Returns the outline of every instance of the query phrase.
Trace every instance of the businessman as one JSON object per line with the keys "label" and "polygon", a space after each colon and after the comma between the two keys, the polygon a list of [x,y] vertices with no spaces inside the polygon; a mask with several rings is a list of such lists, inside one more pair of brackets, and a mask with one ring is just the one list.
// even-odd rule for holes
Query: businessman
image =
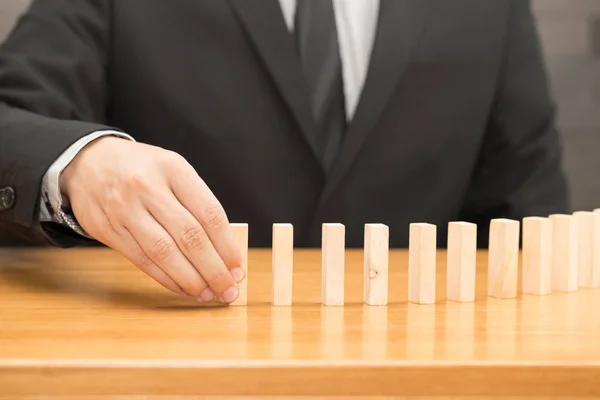
{"label": "businessman", "polygon": [[348,246],[362,246],[364,222],[381,222],[390,225],[391,246],[407,246],[409,222],[437,223],[443,246],[448,220],[466,220],[478,223],[479,243],[485,246],[489,219],[498,217],[517,218],[568,211],[567,185],[562,171],[561,146],[554,124],[554,110],[528,0],[181,0],[34,0],[0,49],[0,235],[7,240],[68,247],[97,242],[112,247],[165,287],[203,301],[215,298],[227,303],[237,297],[236,283],[245,278],[239,268],[240,256],[227,223],[248,222],[251,246],[270,246],[272,222],[289,222],[295,226],[295,246],[319,246],[322,222],[340,222],[346,224]]}

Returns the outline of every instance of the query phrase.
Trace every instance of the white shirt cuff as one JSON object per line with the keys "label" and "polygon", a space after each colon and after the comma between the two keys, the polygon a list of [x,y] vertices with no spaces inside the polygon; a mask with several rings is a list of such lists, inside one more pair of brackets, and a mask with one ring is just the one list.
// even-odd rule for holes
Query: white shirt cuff
{"label": "white shirt cuff", "polygon": [[102,131],[97,131],[80,139],[69,147],[50,167],[44,176],[42,183],[42,187],[40,201],[40,221],[45,222],[56,222],[67,226],[79,234],[86,237],[91,238],[79,224],[71,211],[70,211],[68,202],[61,192],[60,187],[60,179],[62,172],[78,154],[83,148],[95,140],[102,137],[109,136],[115,136],[130,140],[135,141],[131,136],[121,132],[110,130],[104,130]]}

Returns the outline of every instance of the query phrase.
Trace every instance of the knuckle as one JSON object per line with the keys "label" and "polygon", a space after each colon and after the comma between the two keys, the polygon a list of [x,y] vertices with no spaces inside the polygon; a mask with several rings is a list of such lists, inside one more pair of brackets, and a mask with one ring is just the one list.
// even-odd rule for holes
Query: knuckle
{"label": "knuckle", "polygon": [[105,201],[101,203],[105,212],[110,212],[114,210],[120,210],[126,207],[126,202],[123,196],[122,192],[112,185],[111,187],[107,188],[105,195]]}
{"label": "knuckle", "polygon": [[168,238],[164,237],[157,240],[152,244],[148,253],[151,258],[155,260],[163,261],[169,259],[177,250],[175,243]]}
{"label": "knuckle", "polygon": [[185,229],[182,234],[181,239],[182,247],[189,251],[199,250],[205,247],[208,239],[205,231],[199,226],[192,226]]}
{"label": "knuckle", "polygon": [[224,211],[220,205],[211,205],[205,208],[202,219],[202,224],[208,229],[214,229],[219,227],[223,225],[227,222],[226,217]]}
{"label": "knuckle", "polygon": [[147,192],[152,190],[151,180],[148,178],[146,173],[142,171],[136,170],[137,171],[132,171],[128,173],[125,177],[125,182],[126,186],[134,188],[136,191],[140,191]]}
{"label": "knuckle", "polygon": [[146,254],[146,253],[142,252],[138,255],[136,265],[141,269],[145,271],[150,270],[155,265],[151,258]]}
{"label": "knuckle", "polygon": [[224,269],[214,272],[210,274],[204,275],[203,276],[207,283],[213,290],[216,294],[220,294],[223,292],[233,284],[233,280],[230,275],[228,270]]}
{"label": "knuckle", "polygon": [[178,168],[183,165],[187,165],[187,160],[180,154],[174,151],[169,150],[165,150],[162,154],[162,161],[165,166],[171,168]]}
{"label": "knuckle", "polygon": [[123,193],[115,188],[108,188],[104,196],[99,203],[99,208],[98,210],[100,218],[104,218],[108,226],[101,227],[107,229],[109,225],[111,227],[118,233],[122,232],[116,228],[120,227],[125,218],[130,207],[130,205],[125,198]]}

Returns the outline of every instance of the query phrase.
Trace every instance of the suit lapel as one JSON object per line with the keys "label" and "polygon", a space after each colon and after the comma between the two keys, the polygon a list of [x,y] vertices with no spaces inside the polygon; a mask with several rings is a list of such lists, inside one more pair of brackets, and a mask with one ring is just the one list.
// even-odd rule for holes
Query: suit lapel
{"label": "suit lapel", "polygon": [[424,32],[428,14],[434,0],[381,0],[378,24],[369,69],[361,97],[353,119],[347,132],[343,147],[334,165],[323,193],[320,204],[322,206],[332,193],[345,175],[369,134],[374,128],[410,59],[411,52]]}
{"label": "suit lapel", "polygon": [[310,147],[317,162],[324,171],[323,163],[318,154],[315,131],[317,128],[311,113],[307,85],[303,77],[299,60],[295,50],[295,44],[293,38],[286,26],[278,0],[229,0],[246,30],[262,60],[294,117]]}

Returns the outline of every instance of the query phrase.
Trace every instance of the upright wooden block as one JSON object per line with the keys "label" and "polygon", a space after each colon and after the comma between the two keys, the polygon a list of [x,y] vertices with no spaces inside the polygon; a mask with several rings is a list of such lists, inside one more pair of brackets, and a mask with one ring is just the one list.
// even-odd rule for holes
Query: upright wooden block
{"label": "upright wooden block", "polygon": [[578,229],[578,279],[579,287],[586,287],[588,288],[600,286],[600,213],[596,212],[582,211],[578,211],[573,214],[576,218]]}
{"label": "upright wooden block", "polygon": [[337,223],[327,223],[322,225],[322,303],[327,306],[340,306],[344,305],[344,287],[345,265],[345,225]]}
{"label": "upright wooden block", "polygon": [[448,227],[447,264],[447,299],[459,302],[472,302],[475,298],[476,252],[477,254],[477,225],[472,223],[464,222],[449,222]]}
{"label": "upright wooden block", "polygon": [[293,266],[293,239],[293,226],[290,224],[273,224],[272,239],[272,304],[275,306],[290,306],[292,302]]}
{"label": "upright wooden block", "polygon": [[600,213],[595,213],[593,220],[593,236],[592,240],[593,246],[593,259],[592,264],[591,279],[592,287],[596,288],[600,287]]}
{"label": "upright wooden block", "polygon": [[593,250],[592,246],[593,232],[593,217],[594,213],[587,211],[579,211],[572,214],[575,217],[578,230],[578,283],[580,287],[591,287],[591,273],[593,262]]}
{"label": "upright wooden block", "polygon": [[528,294],[543,295],[551,293],[552,281],[551,282],[552,262],[552,222],[549,218],[543,217],[527,217],[523,219],[523,274],[522,285],[523,293]]}
{"label": "upright wooden block", "polygon": [[488,254],[488,296],[503,299],[516,298],[517,292],[519,253],[520,227],[520,221],[498,218],[500,219],[493,219],[490,223]]}
{"label": "upright wooden block", "polygon": [[366,224],[364,235],[364,302],[369,305],[387,305],[388,299],[389,238],[389,227],[383,224]]}
{"label": "upright wooden block", "polygon": [[565,292],[576,291],[578,287],[578,256],[577,252],[578,238],[577,240],[578,231],[575,217],[571,215],[555,214],[550,216],[552,223],[552,237],[553,235],[552,248],[553,252],[552,259],[552,290]]}
{"label": "upright wooden block", "polygon": [[248,275],[248,223],[232,223],[230,225],[237,243],[242,254],[242,262],[241,267],[245,274],[245,278],[242,282],[238,284],[239,292],[238,298],[229,305],[238,306],[247,305],[247,285],[249,276]]}
{"label": "upright wooden block", "polygon": [[437,251],[436,242],[437,229],[436,225],[425,223],[410,223],[409,242],[409,268],[408,299],[410,302],[420,304],[434,304],[436,299],[436,255]]}

